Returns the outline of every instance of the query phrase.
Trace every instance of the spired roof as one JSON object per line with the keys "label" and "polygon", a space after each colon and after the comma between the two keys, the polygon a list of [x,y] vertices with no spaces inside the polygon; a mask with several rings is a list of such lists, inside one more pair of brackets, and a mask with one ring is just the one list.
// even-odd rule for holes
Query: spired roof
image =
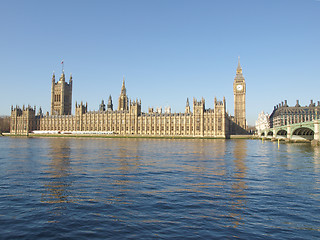
{"label": "spired roof", "polygon": [[238,64],[236,72],[235,81],[244,81],[244,78],[242,74],[242,69],[240,63],[240,57],[238,57]]}
{"label": "spired roof", "polygon": [[123,76],[123,81],[121,89],[121,95],[126,95],[126,90],[125,83],[125,79]]}
{"label": "spired roof", "polygon": [[238,57],[238,61],[237,72],[241,72],[242,74],[242,69],[240,63],[240,57]]}
{"label": "spired roof", "polygon": [[64,83],[65,79],[65,74],[63,69],[61,76],[60,77],[60,81],[63,81]]}
{"label": "spired roof", "polygon": [[186,106],[187,107],[189,107],[189,99],[187,97]]}

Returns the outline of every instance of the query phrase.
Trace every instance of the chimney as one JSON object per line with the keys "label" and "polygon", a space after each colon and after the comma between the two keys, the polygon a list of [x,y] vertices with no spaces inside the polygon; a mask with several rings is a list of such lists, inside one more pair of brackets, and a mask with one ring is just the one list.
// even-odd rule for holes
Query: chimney
{"label": "chimney", "polygon": [[310,100],[310,103],[309,107],[315,107],[315,103],[314,105],[313,100]]}

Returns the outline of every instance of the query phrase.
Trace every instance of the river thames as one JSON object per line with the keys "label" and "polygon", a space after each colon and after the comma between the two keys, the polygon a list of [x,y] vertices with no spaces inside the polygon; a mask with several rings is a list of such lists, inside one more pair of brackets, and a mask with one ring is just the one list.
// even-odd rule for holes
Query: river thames
{"label": "river thames", "polygon": [[320,239],[320,147],[314,148],[307,144],[280,144],[255,140],[225,140],[105,139],[67,138],[20,138],[0,137],[0,239],[7,239]]}

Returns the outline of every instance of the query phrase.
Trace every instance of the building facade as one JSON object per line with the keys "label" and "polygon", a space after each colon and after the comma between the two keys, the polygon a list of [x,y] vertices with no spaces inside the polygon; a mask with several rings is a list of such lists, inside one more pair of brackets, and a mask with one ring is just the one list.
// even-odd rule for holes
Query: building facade
{"label": "building facade", "polygon": [[[111,95],[108,100],[107,108],[106,109],[103,99],[97,111],[88,111],[87,103],[75,103],[75,115],[71,115],[72,77],[70,77],[69,83],[65,83],[65,76],[63,72],[58,83],[55,82],[55,76],[53,75],[52,82],[51,115],[48,113],[44,115],[41,110],[36,115],[36,109],[29,106],[21,108],[17,107],[11,109],[11,134],[24,135],[32,132],[45,133],[63,133],[67,134],[78,133],[94,133],[101,134],[108,133],[124,135],[179,136],[206,137],[213,137],[226,138],[233,134],[239,134],[246,133],[245,114],[245,83],[242,74],[242,70],[239,63],[234,85],[235,93],[235,117],[229,116],[226,110],[226,102],[224,97],[222,101],[214,100],[214,109],[206,109],[204,99],[198,100],[194,98],[192,112],[190,106],[189,99],[187,99],[185,113],[171,113],[171,109],[167,108],[163,114],[158,108],[155,112],[151,107],[147,113],[141,112],[141,100],[129,100],[128,97],[124,79],[123,81],[118,103],[118,109],[114,111]],[[242,86],[240,91],[238,85]]]}
{"label": "building facade", "polygon": [[70,75],[70,79],[68,84],[65,80],[65,75],[63,70],[60,78],[58,82],[55,82],[55,74],[53,73],[52,81],[51,94],[51,115],[71,115],[72,99],[72,75]]}
{"label": "building facade", "polygon": [[245,80],[242,73],[242,69],[240,63],[240,58],[238,61],[238,66],[236,72],[236,74],[233,85],[234,99],[234,117],[235,121],[241,128],[245,129],[247,128],[246,115],[246,85]]}
{"label": "building facade", "polygon": [[286,99],[285,101],[278,105],[274,106],[274,109],[270,116],[270,128],[272,128],[286,125],[304,122],[311,121],[318,119],[319,119],[320,115],[320,101],[318,101],[317,105],[311,100],[309,105],[307,106],[300,106],[298,99],[295,106],[288,106],[287,101]]}
{"label": "building facade", "polygon": [[255,123],[255,127],[258,132],[263,132],[265,130],[270,128],[270,125],[269,114],[265,113],[262,111],[258,116],[258,118]]}

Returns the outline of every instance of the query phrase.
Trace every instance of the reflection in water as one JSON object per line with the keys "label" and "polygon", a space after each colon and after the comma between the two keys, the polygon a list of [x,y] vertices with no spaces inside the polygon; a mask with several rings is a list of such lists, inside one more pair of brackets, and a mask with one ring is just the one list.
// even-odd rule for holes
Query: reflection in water
{"label": "reflection in water", "polygon": [[69,202],[69,193],[68,189],[71,185],[70,179],[68,177],[70,174],[70,151],[71,153],[69,139],[50,139],[49,146],[48,158],[51,159],[49,164],[49,168],[46,172],[45,170],[48,180],[46,185],[47,191],[43,193],[42,198],[42,202],[49,203],[65,203]]}
{"label": "reflection in water", "polygon": [[315,172],[318,173],[319,173],[320,167],[320,147],[314,147],[313,150],[314,155],[313,157]]}
{"label": "reflection in water", "polygon": [[234,153],[234,161],[235,167],[233,181],[232,188],[230,198],[231,196],[231,203],[233,211],[230,214],[234,222],[233,228],[236,228],[240,223],[243,218],[242,215],[245,207],[246,201],[246,194],[245,189],[247,188],[245,180],[247,168],[245,163],[247,154],[247,141],[243,140],[235,140]]}
{"label": "reflection in water", "polygon": [[3,230],[0,239],[15,239],[23,237],[29,239],[47,238],[94,239],[181,239],[189,237],[204,239],[226,239],[230,238],[249,239],[306,239],[319,239],[319,214],[315,214],[319,209],[319,148],[312,148],[307,145],[281,144],[279,151],[276,143],[245,140],[206,140],[202,139],[184,140],[127,139],[31,138],[0,138],[0,224]]}
{"label": "reflection in water", "polygon": [[[118,196],[111,196],[106,200],[109,202],[117,202],[123,204],[130,204],[130,202],[126,199],[130,190],[138,187],[138,181],[134,180],[135,173],[138,171],[140,164],[141,166],[140,160],[141,156],[140,145],[139,146],[140,140],[138,139],[119,139],[119,141],[114,141],[112,148],[113,149],[112,156],[108,156],[108,160],[111,158],[115,165],[113,166],[117,166],[115,169],[116,173],[111,180],[112,180],[111,186],[119,192]],[[109,170],[107,170],[105,174],[110,174]],[[112,216],[116,219],[118,219],[116,216]]]}

